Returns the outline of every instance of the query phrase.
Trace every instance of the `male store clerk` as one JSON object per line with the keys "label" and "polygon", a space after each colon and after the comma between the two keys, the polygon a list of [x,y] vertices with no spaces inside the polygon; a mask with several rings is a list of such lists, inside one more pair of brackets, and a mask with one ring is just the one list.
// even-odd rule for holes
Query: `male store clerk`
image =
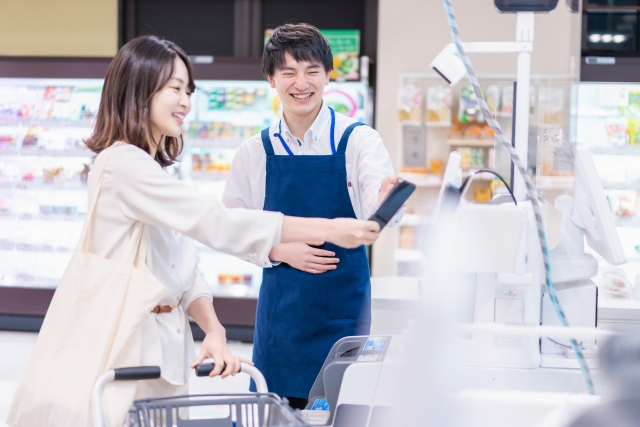
{"label": "male store clerk", "polygon": [[[398,179],[394,174],[391,159],[377,131],[334,111],[324,103],[322,97],[333,67],[333,58],[327,41],[314,26],[306,24],[288,24],[277,28],[265,46],[262,60],[263,71],[271,86],[276,89],[283,105],[283,118],[242,144],[236,152],[223,196],[225,206],[279,211],[287,215],[330,218],[345,217],[367,219],[372,215]],[[367,335],[370,330],[370,274],[365,247],[346,249],[322,242],[279,244],[270,253],[271,264],[265,267],[258,302],[254,341],[253,360],[264,375],[270,390],[287,398],[294,408],[304,408],[311,388],[330,349],[336,341],[346,336]],[[400,211],[389,224],[397,224],[402,217]]]}

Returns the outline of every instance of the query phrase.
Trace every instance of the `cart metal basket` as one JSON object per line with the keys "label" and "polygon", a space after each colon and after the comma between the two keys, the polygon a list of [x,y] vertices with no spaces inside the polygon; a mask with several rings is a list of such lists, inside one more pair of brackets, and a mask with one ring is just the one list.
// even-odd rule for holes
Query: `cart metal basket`
{"label": "cart metal basket", "polygon": [[[240,371],[250,375],[256,384],[257,393],[174,396],[163,398],[138,400],[134,402],[125,423],[125,427],[278,427],[282,426],[299,427],[309,427],[308,423],[288,406],[287,401],[274,394],[269,392],[264,378],[257,368],[242,362]],[[159,378],[161,373],[158,366],[120,368],[106,372],[97,380],[92,393],[93,427],[105,427],[101,396],[105,385],[111,381],[143,380]],[[207,376],[214,368],[213,363],[197,365],[196,376]]]}
{"label": "cart metal basket", "polygon": [[[143,400],[134,402],[134,409],[130,410],[128,427],[260,427],[270,427],[283,426],[300,427],[308,425],[299,415],[295,413],[276,394],[202,395]],[[189,419],[189,409],[193,418],[195,412],[199,412],[199,419]]]}

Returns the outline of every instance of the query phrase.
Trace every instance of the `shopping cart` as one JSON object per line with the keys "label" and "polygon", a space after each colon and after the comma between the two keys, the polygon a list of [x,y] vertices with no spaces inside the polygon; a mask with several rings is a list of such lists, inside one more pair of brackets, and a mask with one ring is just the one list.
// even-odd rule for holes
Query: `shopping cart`
{"label": "shopping cart", "polygon": [[[273,393],[269,393],[265,379],[257,368],[242,362],[240,372],[250,375],[256,384],[257,393],[176,396],[164,398],[138,400],[134,402],[124,426],[129,427],[277,427],[281,426],[300,427],[309,427],[309,424],[289,407],[286,400]],[[93,427],[105,427],[101,396],[105,385],[112,381],[124,381],[156,379],[161,375],[160,367],[154,366],[122,368],[109,371],[99,377],[92,392]],[[196,366],[196,376],[207,376],[214,368],[213,362]],[[202,414],[208,409],[214,416],[202,418]],[[198,419],[190,419],[190,413],[200,412]]]}

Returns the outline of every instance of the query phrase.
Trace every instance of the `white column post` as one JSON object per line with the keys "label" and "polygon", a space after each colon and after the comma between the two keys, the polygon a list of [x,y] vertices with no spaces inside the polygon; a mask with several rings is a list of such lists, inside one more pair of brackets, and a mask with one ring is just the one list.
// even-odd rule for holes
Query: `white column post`
{"label": "white column post", "polygon": [[[531,52],[521,52],[518,54],[517,71],[516,108],[515,127],[515,150],[524,163],[527,167],[528,155],[529,118],[530,98],[530,72]],[[517,12],[516,39],[517,42],[533,42],[534,36],[534,12]],[[513,191],[517,200],[526,200],[526,191],[523,179],[517,169],[514,173]]]}

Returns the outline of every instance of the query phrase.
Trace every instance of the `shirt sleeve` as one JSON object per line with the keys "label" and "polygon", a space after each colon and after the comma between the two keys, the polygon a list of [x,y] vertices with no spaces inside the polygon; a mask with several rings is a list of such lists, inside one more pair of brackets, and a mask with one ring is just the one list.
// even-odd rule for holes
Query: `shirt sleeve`
{"label": "shirt sleeve", "polygon": [[[263,202],[260,207],[257,202],[262,197],[256,192],[260,191],[265,192],[265,185],[262,181],[261,175],[266,167],[266,162],[259,159],[252,159],[250,143],[252,142],[252,138],[241,145],[236,152],[229,173],[222,198],[222,202],[229,208],[245,208],[263,210]],[[280,262],[269,261],[259,266],[263,267],[279,266]],[[248,256],[239,256],[240,259],[251,262]]]}
{"label": "shirt sleeve", "polygon": [[262,209],[262,206],[258,207],[253,204],[252,189],[251,182],[253,169],[251,163],[250,151],[247,143],[243,143],[235,153],[226,183],[222,198],[222,202],[229,208],[239,208]]}
{"label": "shirt sleeve", "polygon": [[247,260],[259,266],[270,265],[268,257],[272,247],[280,243],[283,217],[282,213],[244,209],[229,209],[218,199],[209,199],[199,193],[189,185],[171,176],[144,151],[132,145],[127,144],[112,155],[104,171],[103,184],[106,190],[112,192],[123,215],[129,219],[175,230],[212,248],[236,256],[245,256]]}
{"label": "shirt sleeve", "polygon": [[195,272],[192,282],[189,288],[186,289],[182,295],[180,303],[185,311],[186,312],[191,304],[197,299],[201,297],[206,297],[212,301],[213,299],[211,291],[208,284],[205,280],[199,268]]}
{"label": "shirt sleeve", "polygon": [[[362,126],[355,129],[354,132],[358,131],[359,138],[356,140],[357,172],[365,218],[369,218],[379,208],[380,204],[378,196],[382,180],[387,176],[391,176],[395,175],[390,157],[378,132],[368,127]],[[398,224],[401,220],[404,214],[405,209],[401,208],[394,216],[387,226],[393,226]]]}

